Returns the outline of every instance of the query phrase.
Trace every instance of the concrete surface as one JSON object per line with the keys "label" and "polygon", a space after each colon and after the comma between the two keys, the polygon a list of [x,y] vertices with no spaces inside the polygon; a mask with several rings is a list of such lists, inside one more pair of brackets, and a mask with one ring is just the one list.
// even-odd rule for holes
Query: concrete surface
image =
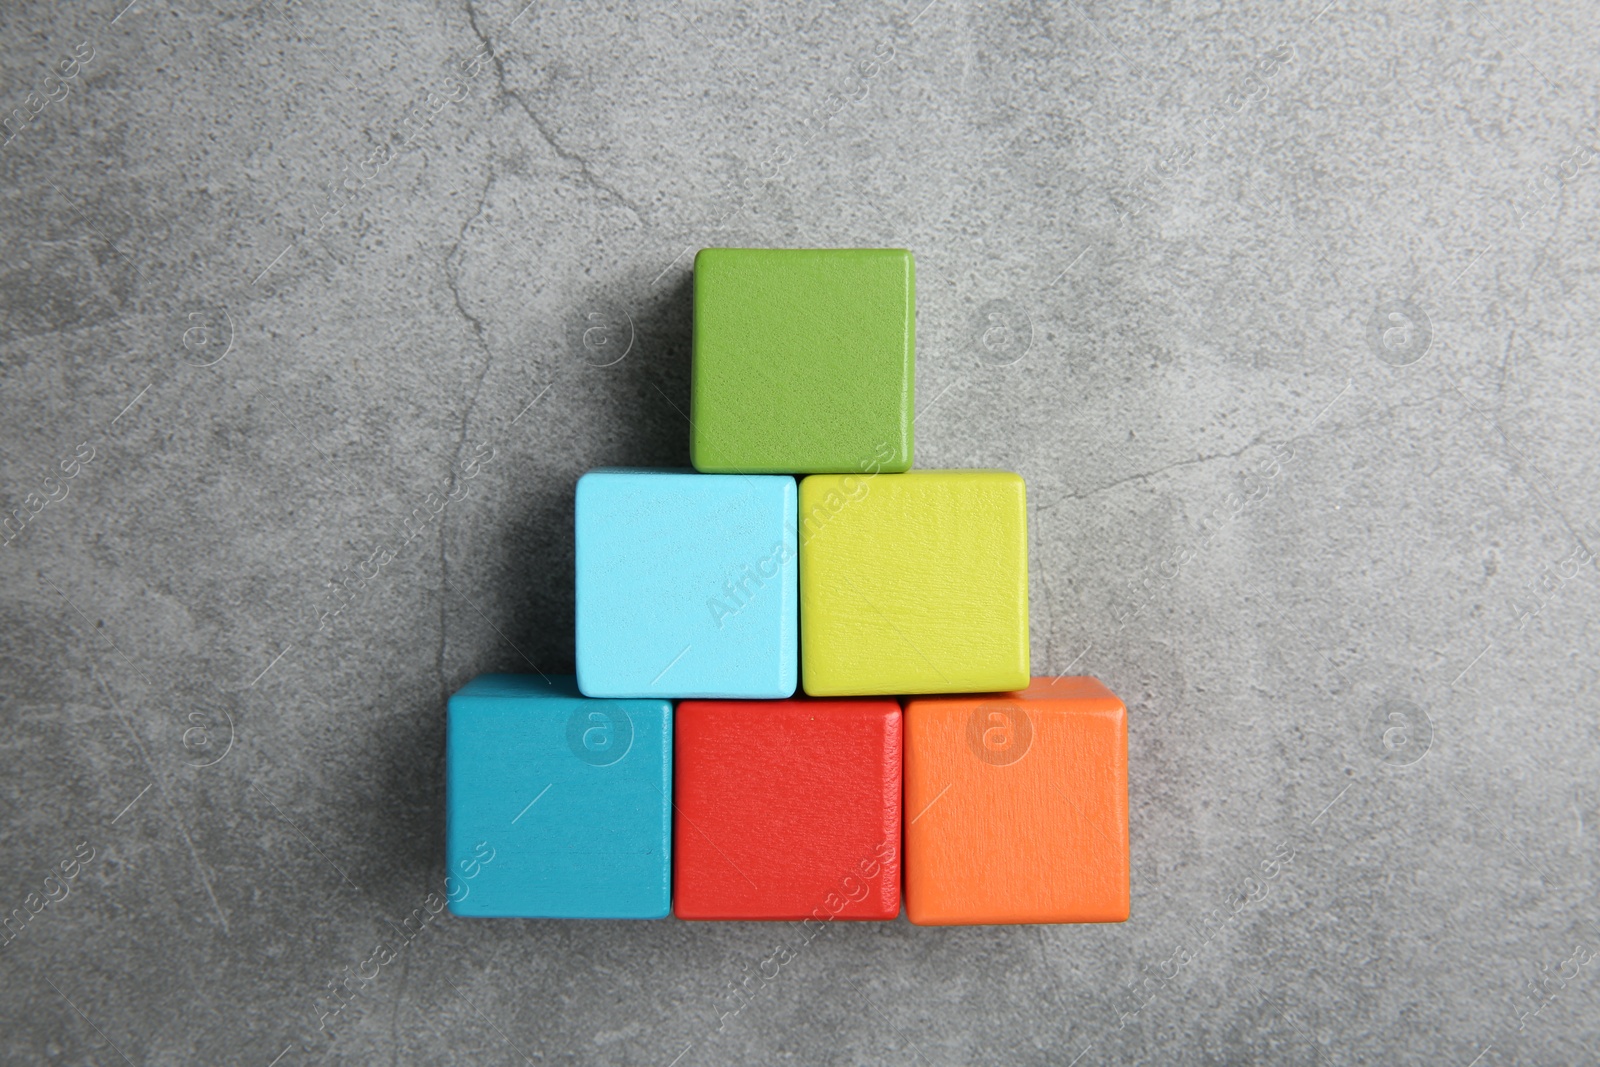
{"label": "concrete surface", "polygon": [[[4,792],[0,857],[0,1059],[9,1064],[599,1063],[1568,1064],[1600,1062],[1596,703],[1600,252],[1597,22],[1591,4],[1302,2],[782,4],[372,4],[72,0],[4,7],[0,339],[4,501],[27,519],[1,552]],[[690,254],[711,245],[904,245],[919,259],[918,465],[1010,467],[1030,485],[1035,671],[1096,673],[1131,706],[1133,920],[1118,927],[923,930],[901,923],[839,927],[796,950],[789,926],[461,921],[427,910],[441,892],[443,699],[478,671],[572,665],[572,485],[594,465],[685,463]]]}

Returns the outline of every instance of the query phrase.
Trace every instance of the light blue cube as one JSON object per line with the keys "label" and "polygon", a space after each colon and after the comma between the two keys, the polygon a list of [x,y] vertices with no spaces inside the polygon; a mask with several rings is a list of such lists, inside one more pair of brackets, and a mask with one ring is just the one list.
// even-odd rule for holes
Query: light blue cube
{"label": "light blue cube", "polygon": [[602,469],[586,473],[578,482],[576,497],[576,664],[579,689],[590,697],[787,698],[795,693],[797,676],[798,599],[796,533],[796,482],[788,475],[713,475],[666,470]]}
{"label": "light blue cube", "polygon": [[672,769],[672,705],[661,699],[597,700],[583,697],[572,676],[481,675],[449,698],[446,753],[446,888],[452,912],[458,916],[547,918],[654,919],[669,912]]}

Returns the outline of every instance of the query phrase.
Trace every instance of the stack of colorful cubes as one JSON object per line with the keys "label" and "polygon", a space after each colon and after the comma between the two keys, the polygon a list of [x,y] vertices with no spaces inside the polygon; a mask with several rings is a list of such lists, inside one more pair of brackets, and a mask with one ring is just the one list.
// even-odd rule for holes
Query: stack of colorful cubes
{"label": "stack of colorful cubes", "polygon": [[475,916],[736,920],[894,920],[902,903],[914,924],[1124,921],[1129,905],[1125,706],[1092,677],[1030,678],[1025,485],[1017,474],[988,470],[913,470],[914,263],[908,251],[703,249],[695,261],[690,470],[599,469],[576,485],[576,677],[480,676],[450,698],[447,753],[447,862],[454,913]]}

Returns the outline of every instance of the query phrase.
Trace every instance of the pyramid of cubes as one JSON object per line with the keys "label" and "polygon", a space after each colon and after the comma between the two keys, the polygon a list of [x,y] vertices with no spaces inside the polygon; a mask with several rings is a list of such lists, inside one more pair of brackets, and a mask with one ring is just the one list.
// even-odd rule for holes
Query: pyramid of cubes
{"label": "pyramid of cubes", "polygon": [[1117,922],[1129,914],[1126,708],[1092,677],[1030,677],[1025,484],[1005,470],[913,470],[915,265],[909,251],[889,249],[703,249],[695,259],[690,471],[614,467],[587,472],[575,487],[576,677],[481,675],[449,700],[447,755],[447,860],[453,912],[468,916],[730,920],[892,920],[902,904],[913,924]]}

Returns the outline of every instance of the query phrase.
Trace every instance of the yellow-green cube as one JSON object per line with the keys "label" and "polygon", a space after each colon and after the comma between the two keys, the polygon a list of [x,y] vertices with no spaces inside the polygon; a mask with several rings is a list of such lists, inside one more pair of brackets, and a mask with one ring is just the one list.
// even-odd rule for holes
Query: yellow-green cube
{"label": "yellow-green cube", "polygon": [[944,470],[875,475],[815,475],[801,480],[799,491],[800,656],[803,688],[811,696],[1000,692],[1026,689],[1030,679],[1026,509],[1024,480],[1014,473],[983,470]]}

